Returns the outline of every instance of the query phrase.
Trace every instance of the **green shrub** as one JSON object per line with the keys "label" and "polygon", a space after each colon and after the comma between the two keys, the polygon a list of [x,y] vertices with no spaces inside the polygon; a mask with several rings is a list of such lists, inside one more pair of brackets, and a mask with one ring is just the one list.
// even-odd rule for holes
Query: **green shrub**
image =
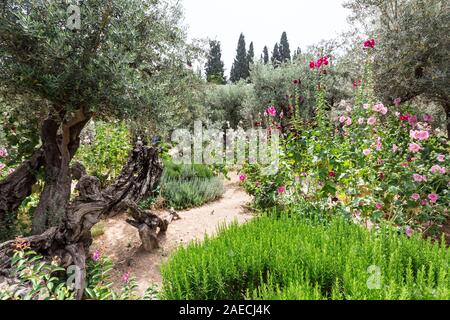
{"label": "green shrub", "polygon": [[217,238],[207,240],[202,244],[196,243],[184,248],[180,248],[162,268],[163,282],[163,298],[168,299],[319,299],[347,300],[398,299],[450,299],[450,283],[449,270],[450,250],[442,244],[433,244],[416,236],[409,238],[396,229],[385,225],[376,231],[371,232],[342,218],[333,218],[329,224],[308,219],[283,215],[279,218],[264,216],[242,226],[234,225],[221,229]]}
{"label": "green shrub", "polygon": [[221,197],[224,192],[224,187],[222,179],[216,176],[212,170],[207,166],[203,165],[178,165],[170,162],[166,162],[161,182],[161,194],[165,201],[166,206],[179,210],[200,206],[208,202],[216,200]]}

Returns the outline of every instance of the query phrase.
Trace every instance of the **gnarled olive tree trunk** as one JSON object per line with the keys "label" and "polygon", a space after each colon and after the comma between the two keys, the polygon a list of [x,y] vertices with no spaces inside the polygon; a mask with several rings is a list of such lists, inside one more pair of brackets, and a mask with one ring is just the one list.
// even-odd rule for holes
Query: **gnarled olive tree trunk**
{"label": "gnarled olive tree trunk", "polygon": [[[57,256],[61,257],[62,262],[65,267],[76,266],[80,280],[77,289],[77,298],[81,299],[85,290],[86,260],[92,240],[91,229],[103,216],[108,216],[131,208],[135,223],[150,226],[140,234],[143,242],[154,235],[155,228],[159,228],[160,232],[164,233],[170,221],[162,219],[155,215],[140,211],[136,204],[146,197],[151,195],[158,186],[162,172],[162,164],[158,155],[158,150],[138,143],[130,153],[129,158],[120,175],[114,184],[104,190],[100,190],[100,183],[97,178],[86,175],[84,168],[79,163],[72,167],[72,174],[78,181],[76,188],[78,196],[64,208],[64,216],[59,226],[50,228],[41,234],[23,239],[29,243],[31,248],[50,257]],[[11,240],[0,245],[0,269],[8,269],[15,241]],[[142,215],[136,215],[137,209]]]}

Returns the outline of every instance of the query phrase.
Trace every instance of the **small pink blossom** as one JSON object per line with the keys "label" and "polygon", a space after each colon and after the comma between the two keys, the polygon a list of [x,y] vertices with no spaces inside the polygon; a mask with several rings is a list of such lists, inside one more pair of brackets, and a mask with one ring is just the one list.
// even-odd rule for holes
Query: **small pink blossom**
{"label": "small pink blossom", "polygon": [[0,148],[0,158],[4,158],[8,156],[8,153],[6,148]]}
{"label": "small pink blossom", "polygon": [[365,156],[369,156],[371,154],[371,150],[369,149],[365,149],[363,152],[363,153]]}
{"label": "small pink blossom", "polygon": [[417,201],[420,200],[420,195],[418,193],[414,193],[411,197],[411,198],[413,201]]}
{"label": "small pink blossom", "polygon": [[277,111],[275,107],[273,106],[271,106],[266,109],[266,113],[271,116],[274,117],[277,115]]}
{"label": "small pink blossom", "polygon": [[5,164],[1,163],[0,164],[0,170],[2,170],[7,166]]}
{"label": "small pink blossom", "polygon": [[425,207],[426,206],[428,205],[428,201],[427,200],[423,200],[421,203],[421,205]]}
{"label": "small pink blossom", "polygon": [[96,250],[95,251],[92,256],[92,260],[94,261],[98,261],[100,259],[101,255],[100,251],[98,249]]}
{"label": "small pink blossom", "polygon": [[383,204],[379,203],[378,203],[375,205],[376,209],[380,210],[383,209]]}
{"label": "small pink blossom", "polygon": [[381,151],[382,147],[382,141],[380,137],[377,138],[376,149],[378,152]]}
{"label": "small pink blossom", "polygon": [[427,114],[423,116],[423,120],[426,122],[430,123],[433,122],[433,117],[431,115]]}
{"label": "small pink blossom", "polygon": [[380,113],[383,115],[386,115],[388,111],[388,109],[381,103],[376,104],[373,108],[373,111]]}
{"label": "small pink blossom", "polygon": [[445,155],[441,154],[437,156],[437,161],[441,162],[445,162],[446,158]]}
{"label": "small pink blossom", "polygon": [[421,151],[422,149],[423,148],[419,145],[415,143],[411,143],[413,144],[410,144],[409,149],[411,152],[416,153]]}
{"label": "small pink blossom", "polygon": [[436,193],[432,193],[428,195],[428,199],[429,199],[431,203],[435,204],[439,199],[439,197]]}
{"label": "small pink blossom", "polygon": [[8,171],[8,175],[12,174],[16,171],[15,170],[14,168],[10,168]]}
{"label": "small pink blossom", "polygon": [[405,231],[406,236],[408,237],[412,237],[413,233],[413,229],[412,228],[408,226]]}
{"label": "small pink blossom", "polygon": [[284,186],[280,186],[277,190],[278,193],[280,194],[284,194],[286,191],[286,187]]}
{"label": "small pink blossom", "polygon": [[417,116],[410,115],[408,118],[408,122],[411,126],[415,127],[417,124],[417,120],[418,122]]}
{"label": "small pink blossom", "polygon": [[399,98],[394,99],[394,105],[398,107],[401,103],[402,101],[402,99],[398,97]]}
{"label": "small pink blossom", "polygon": [[418,131],[412,130],[410,133],[411,138],[416,140],[420,140],[421,141],[429,139],[430,135],[428,131]]}
{"label": "small pink blossom", "polygon": [[365,124],[365,121],[367,121],[363,118],[359,118],[358,120],[358,124],[361,125]]}
{"label": "small pink blossom", "polygon": [[239,178],[241,182],[243,182],[247,180],[247,176],[245,175],[241,175]]}
{"label": "small pink blossom", "polygon": [[130,278],[130,274],[129,272],[125,272],[122,276],[122,280],[124,283],[128,283]]}
{"label": "small pink blossom", "polygon": [[413,180],[416,182],[425,182],[427,181],[427,177],[422,175],[417,174],[413,174]]}
{"label": "small pink blossom", "polygon": [[370,108],[369,104],[363,104],[363,109],[368,110]]}
{"label": "small pink blossom", "polygon": [[351,118],[347,118],[346,123],[347,126],[351,126],[353,122]]}
{"label": "small pink blossom", "polygon": [[339,118],[339,122],[342,124],[346,122],[347,118],[348,117],[342,116],[340,117]]}
{"label": "small pink blossom", "polygon": [[392,152],[395,153],[398,151],[399,147],[395,144],[393,144],[392,148]]}
{"label": "small pink blossom", "polygon": [[375,125],[377,123],[377,119],[374,117],[370,117],[367,122],[369,126],[370,125]]}

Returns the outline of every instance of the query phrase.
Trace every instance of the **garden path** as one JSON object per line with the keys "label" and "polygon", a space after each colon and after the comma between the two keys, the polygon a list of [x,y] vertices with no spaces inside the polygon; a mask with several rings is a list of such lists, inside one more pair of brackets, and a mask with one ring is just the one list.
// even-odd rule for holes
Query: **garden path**
{"label": "garden path", "polygon": [[120,289],[122,275],[126,272],[137,278],[138,291],[141,295],[152,283],[160,287],[162,280],[159,267],[167,260],[170,253],[176,248],[197,240],[201,241],[205,235],[214,235],[220,225],[233,222],[244,223],[254,217],[246,206],[252,199],[240,188],[238,175],[230,172],[230,180],[225,180],[225,192],[222,198],[216,201],[197,208],[178,212],[181,219],[172,222],[169,226],[166,237],[160,242],[161,248],[153,253],[146,252],[140,247],[141,243],[136,229],[126,223],[124,214],[104,221],[104,234],[96,238],[92,246],[92,250],[100,249],[104,255],[111,257],[114,263],[113,282]]}

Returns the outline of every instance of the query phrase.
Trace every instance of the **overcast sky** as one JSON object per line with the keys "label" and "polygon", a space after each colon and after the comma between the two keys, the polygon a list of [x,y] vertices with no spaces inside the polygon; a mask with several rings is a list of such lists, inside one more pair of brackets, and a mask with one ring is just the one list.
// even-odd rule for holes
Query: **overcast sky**
{"label": "overcast sky", "polygon": [[222,58],[225,64],[227,77],[235,56],[239,36],[242,31],[245,36],[247,47],[252,40],[255,46],[255,56],[259,57],[262,52],[264,45],[268,46],[270,55],[276,42],[279,42],[282,32],[286,30],[292,52],[299,46],[304,50],[307,46],[324,39],[330,39],[348,27],[346,19],[349,14],[348,10],[341,7],[345,0],[217,0],[182,0],[185,11],[185,23],[188,27],[188,37],[193,38],[207,38],[219,40],[222,47]]}

